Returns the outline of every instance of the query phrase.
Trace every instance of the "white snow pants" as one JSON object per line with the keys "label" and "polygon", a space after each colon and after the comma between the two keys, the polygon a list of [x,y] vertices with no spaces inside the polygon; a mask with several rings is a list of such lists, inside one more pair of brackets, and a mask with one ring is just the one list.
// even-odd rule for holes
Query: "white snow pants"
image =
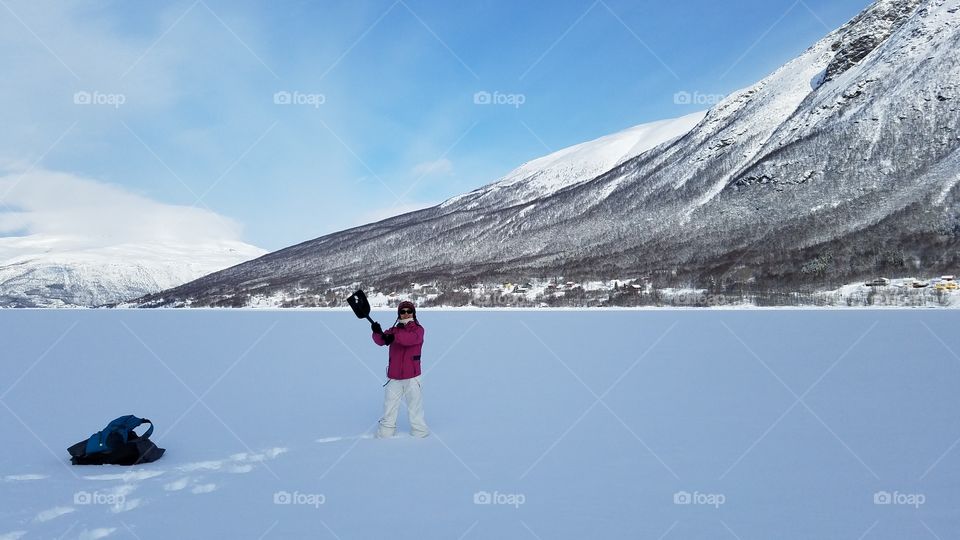
{"label": "white snow pants", "polygon": [[411,428],[411,435],[418,437],[425,437],[429,435],[429,430],[425,422],[424,415],[420,376],[409,379],[400,380],[390,379],[385,386],[384,413],[380,420],[377,434],[377,438],[389,438],[395,434],[397,418],[401,399],[405,400]]}

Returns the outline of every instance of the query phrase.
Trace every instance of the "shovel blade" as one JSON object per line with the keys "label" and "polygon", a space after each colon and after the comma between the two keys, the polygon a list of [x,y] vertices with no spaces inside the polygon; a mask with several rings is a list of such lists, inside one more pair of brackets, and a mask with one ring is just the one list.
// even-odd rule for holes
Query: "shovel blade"
{"label": "shovel blade", "polygon": [[362,290],[357,290],[347,299],[348,303],[357,317],[358,318],[363,319],[368,317],[371,310],[370,305],[366,296]]}

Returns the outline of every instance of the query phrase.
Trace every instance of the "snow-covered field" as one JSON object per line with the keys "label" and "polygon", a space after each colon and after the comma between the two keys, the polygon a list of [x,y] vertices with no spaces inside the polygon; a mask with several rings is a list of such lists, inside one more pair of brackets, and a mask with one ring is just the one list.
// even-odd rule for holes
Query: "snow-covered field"
{"label": "snow-covered field", "polygon": [[[424,397],[431,438],[414,440],[401,413],[401,437],[386,441],[369,438],[380,413],[386,351],[371,344],[368,326],[346,311],[274,311],[0,310],[4,353],[0,368],[0,538],[253,538],[412,539],[453,538],[809,539],[954,538],[960,528],[960,355],[956,315],[937,310],[424,311],[418,316],[426,328]],[[154,438],[168,453],[156,463],[133,468],[69,466],[66,448],[125,413],[149,417],[157,423]],[[383,311],[373,316],[384,324],[393,318]]]}

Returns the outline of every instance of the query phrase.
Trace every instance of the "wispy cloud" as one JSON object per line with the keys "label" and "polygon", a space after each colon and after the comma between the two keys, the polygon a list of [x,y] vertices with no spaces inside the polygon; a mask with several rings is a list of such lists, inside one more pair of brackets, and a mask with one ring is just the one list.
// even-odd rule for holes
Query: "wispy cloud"
{"label": "wispy cloud", "polygon": [[208,210],[192,207],[163,204],[116,186],[70,174],[39,169],[24,173],[16,172],[0,176],[0,199],[6,206],[0,210],[0,261],[21,255],[25,249],[40,246],[54,251],[98,248],[128,244],[145,245],[157,244],[191,246],[240,241],[242,228],[237,222]]}
{"label": "wispy cloud", "polygon": [[442,158],[437,160],[424,162],[418,164],[412,169],[412,173],[417,176],[440,175],[449,174],[453,172],[453,164],[448,158]]}

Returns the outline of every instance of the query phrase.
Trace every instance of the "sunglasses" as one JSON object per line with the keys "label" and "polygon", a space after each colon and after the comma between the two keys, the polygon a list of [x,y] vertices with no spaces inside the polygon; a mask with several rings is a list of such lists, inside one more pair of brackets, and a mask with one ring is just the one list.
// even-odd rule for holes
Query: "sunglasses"
{"label": "sunglasses", "polygon": [[399,310],[399,314],[413,314],[414,312],[414,310],[404,308],[406,309],[403,309]]}

